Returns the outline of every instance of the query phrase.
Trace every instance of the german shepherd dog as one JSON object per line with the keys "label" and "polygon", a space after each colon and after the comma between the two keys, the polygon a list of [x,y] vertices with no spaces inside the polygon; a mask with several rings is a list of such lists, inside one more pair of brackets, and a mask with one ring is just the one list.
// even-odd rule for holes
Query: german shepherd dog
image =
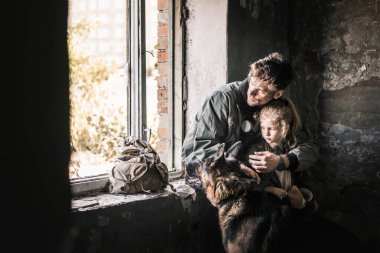
{"label": "german shepherd dog", "polygon": [[238,253],[253,252],[258,253],[281,252],[328,252],[332,251],[341,252],[364,252],[360,242],[353,234],[337,224],[313,213],[301,211],[282,204],[277,197],[261,189],[255,181],[244,176],[237,168],[234,157],[239,152],[234,144],[229,151],[224,152],[224,144],[222,144],[217,154],[213,157],[204,160],[197,172],[208,199],[212,205],[218,208],[219,221],[222,237],[222,241],[225,251],[229,253]]}

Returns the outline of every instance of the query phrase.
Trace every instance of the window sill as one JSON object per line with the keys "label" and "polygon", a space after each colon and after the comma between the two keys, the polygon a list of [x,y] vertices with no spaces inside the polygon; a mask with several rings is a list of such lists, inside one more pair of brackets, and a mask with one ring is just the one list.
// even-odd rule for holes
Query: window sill
{"label": "window sill", "polygon": [[131,194],[127,195],[117,194],[112,194],[101,192],[94,192],[81,195],[74,196],[72,200],[71,210],[74,212],[80,212],[93,210],[116,206],[121,205],[132,202],[140,201],[144,201],[153,199],[169,197],[174,195],[181,199],[183,205],[188,205],[182,200],[187,200],[194,201],[196,195],[195,190],[186,185],[184,179],[179,179],[170,181],[170,182],[176,190],[176,192],[172,191],[169,186],[161,192],[154,193],[148,194],[140,193],[142,194]]}
{"label": "window sill", "polygon": [[[71,191],[74,196],[86,194],[95,193],[99,194],[101,192],[106,192],[108,188],[109,177],[108,174],[100,174],[102,175],[88,177],[84,178],[72,179],[71,182]],[[180,171],[169,172],[169,182],[171,183],[178,179],[183,178],[184,174],[184,170],[178,170]]]}

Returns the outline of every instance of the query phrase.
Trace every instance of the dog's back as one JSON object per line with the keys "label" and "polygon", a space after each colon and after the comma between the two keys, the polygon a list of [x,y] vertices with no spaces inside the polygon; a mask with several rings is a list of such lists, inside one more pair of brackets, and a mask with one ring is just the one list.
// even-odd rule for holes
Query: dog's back
{"label": "dog's back", "polygon": [[237,171],[224,161],[220,151],[216,157],[205,161],[199,174],[208,199],[219,211],[219,221],[224,248],[228,253],[241,253],[245,252],[266,253],[272,252],[291,253],[306,252],[310,253],[335,251],[340,252],[348,251],[353,252],[364,252],[360,242],[352,233],[337,224],[314,213],[304,212],[281,204],[278,198],[259,189],[256,183],[245,178]]}
{"label": "dog's back", "polygon": [[219,206],[219,220],[223,239],[223,243],[227,252],[276,252],[274,247],[278,244],[279,234],[285,227],[289,226],[292,219],[292,215],[289,208],[285,206],[278,208],[274,204],[276,203],[271,201],[272,196],[260,191],[252,191],[241,196],[237,199],[232,199]]}

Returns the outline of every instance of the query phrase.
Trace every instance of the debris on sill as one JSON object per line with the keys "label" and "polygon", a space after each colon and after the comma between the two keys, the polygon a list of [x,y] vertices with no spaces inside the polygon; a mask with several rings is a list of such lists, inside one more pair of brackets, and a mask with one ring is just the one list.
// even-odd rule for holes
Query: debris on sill
{"label": "debris on sill", "polygon": [[85,208],[99,205],[98,198],[85,198],[87,199],[83,199],[73,200],[72,203],[72,210],[76,210],[81,208]]}
{"label": "debris on sill", "polygon": [[187,209],[196,198],[196,193],[194,189],[184,183],[186,182],[182,179],[170,182],[176,190],[174,193],[169,187],[162,191],[154,193],[147,194],[143,193],[139,194],[130,194],[126,195],[120,194],[101,193],[97,192],[76,196],[72,200],[72,211],[85,211],[119,205],[131,202],[140,201],[158,198],[163,197],[173,196],[177,196],[181,201],[183,208]]}
{"label": "debris on sill", "polygon": [[196,199],[196,194],[195,190],[188,185],[184,184],[179,186],[176,188],[176,193],[175,193],[179,198],[181,201],[181,202],[183,209],[186,209],[190,207],[192,202],[194,202]]}

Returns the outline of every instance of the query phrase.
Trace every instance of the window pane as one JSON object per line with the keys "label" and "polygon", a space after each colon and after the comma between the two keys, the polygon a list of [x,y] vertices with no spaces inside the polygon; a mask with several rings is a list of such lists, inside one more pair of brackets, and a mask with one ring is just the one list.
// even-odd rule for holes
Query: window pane
{"label": "window pane", "polygon": [[127,92],[126,88],[127,82],[127,35],[126,0],[70,0],[69,25],[68,31],[70,67],[71,140],[72,146],[72,154],[70,168],[70,178],[92,176],[105,173],[112,167],[111,160],[116,154],[115,149],[121,135],[127,135]]}

